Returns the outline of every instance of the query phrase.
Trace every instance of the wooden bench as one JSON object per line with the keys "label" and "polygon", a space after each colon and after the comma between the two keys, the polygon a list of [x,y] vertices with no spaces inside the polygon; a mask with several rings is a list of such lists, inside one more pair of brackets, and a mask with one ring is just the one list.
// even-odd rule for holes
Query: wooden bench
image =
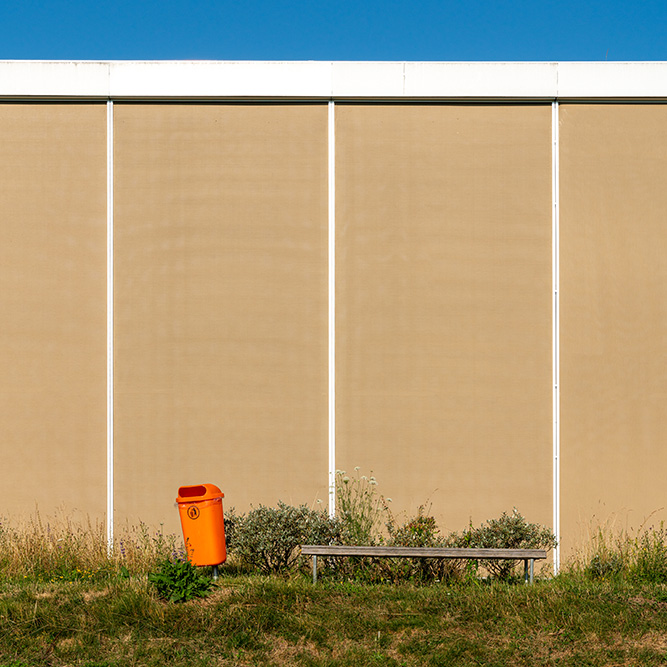
{"label": "wooden bench", "polygon": [[336,557],[354,556],[359,557],[422,558],[514,560],[524,560],[524,579],[526,583],[534,583],[534,560],[546,559],[547,551],[538,549],[468,548],[403,547],[377,546],[351,546],[301,545],[301,551],[302,555],[311,555],[313,559],[313,583],[317,582],[317,556]]}

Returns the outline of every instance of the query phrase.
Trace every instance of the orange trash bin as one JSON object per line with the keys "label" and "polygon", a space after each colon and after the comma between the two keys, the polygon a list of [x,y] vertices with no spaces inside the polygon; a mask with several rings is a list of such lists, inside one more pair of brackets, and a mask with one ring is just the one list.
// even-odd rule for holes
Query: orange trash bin
{"label": "orange trash bin", "polygon": [[201,484],[189,486],[181,486],[178,491],[177,501],[187,555],[191,563],[197,566],[216,566],[226,561],[226,550],[222,499],[224,495],[218,487],[212,484]]}

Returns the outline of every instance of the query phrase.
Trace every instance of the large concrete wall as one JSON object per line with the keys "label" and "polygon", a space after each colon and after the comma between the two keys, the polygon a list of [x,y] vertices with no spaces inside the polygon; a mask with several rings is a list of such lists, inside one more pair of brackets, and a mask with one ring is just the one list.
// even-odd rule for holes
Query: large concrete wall
{"label": "large concrete wall", "polygon": [[[304,100],[115,102],[0,102],[0,449],[2,456],[0,515],[15,516],[64,508],[103,518],[108,495],[107,471],[113,469],[115,522],[140,521],[178,531],[173,501],[179,484],[213,482],[222,487],[228,505],[327,502],[330,468],[372,470],[397,513],[428,503],[444,529],[456,530],[517,507],[530,519],[550,525],[559,517],[565,555],[585,539],[590,522],[619,517],[635,526],[664,503],[667,312],[666,104],[562,103],[555,111],[550,102],[336,102]],[[113,229],[113,300],[107,304],[107,230]],[[560,360],[560,411],[553,408],[553,345]],[[114,458],[107,463],[107,399],[111,398]],[[329,372],[335,370],[335,423],[330,423]],[[561,417],[559,449],[554,449],[554,418]],[[560,294],[554,299],[553,269],[560,269]],[[107,326],[112,324],[113,346],[107,350]],[[554,246],[554,210],[561,212]],[[328,320],[331,299],[335,299],[335,320]],[[108,354],[115,363],[107,379]]]}

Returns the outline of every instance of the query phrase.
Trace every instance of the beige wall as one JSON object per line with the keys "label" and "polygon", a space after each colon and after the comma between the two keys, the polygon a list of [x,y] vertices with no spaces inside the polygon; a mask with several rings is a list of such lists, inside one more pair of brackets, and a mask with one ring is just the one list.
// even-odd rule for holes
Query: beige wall
{"label": "beige wall", "polygon": [[461,530],[471,519],[476,523],[517,507],[529,518],[550,525],[552,512],[551,209],[551,109],[547,106],[336,106],[337,403],[337,468],[372,470],[396,509],[415,512],[420,504],[431,505],[443,528]]}
{"label": "beige wall", "polygon": [[105,506],[106,440],[106,105],[2,104],[0,110],[0,438],[2,457],[0,491],[0,515],[16,517],[32,514],[37,507],[41,513],[52,513],[57,507],[72,512],[75,508],[94,517],[102,518]]}
{"label": "beige wall", "polygon": [[619,527],[637,528],[650,513],[665,507],[664,479],[667,468],[667,450],[664,446],[667,426],[667,229],[665,213],[667,209],[667,108],[663,105],[562,105],[560,109],[561,305],[561,466],[562,516],[565,547],[588,535],[590,522],[614,523]]}
{"label": "beige wall", "polygon": [[173,504],[179,485],[211,482],[221,486],[228,504],[244,510],[251,504],[299,503],[327,497],[327,113],[326,105],[116,105],[114,110],[115,248],[115,433],[116,520],[141,519],[175,528],[179,522]]}

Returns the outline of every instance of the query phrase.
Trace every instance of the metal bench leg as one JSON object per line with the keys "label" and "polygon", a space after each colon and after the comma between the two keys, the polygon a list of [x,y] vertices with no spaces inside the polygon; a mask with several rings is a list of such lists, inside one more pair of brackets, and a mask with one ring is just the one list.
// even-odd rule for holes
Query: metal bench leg
{"label": "metal bench leg", "polygon": [[316,584],[317,580],[317,555],[313,555],[313,584]]}
{"label": "metal bench leg", "polygon": [[531,583],[529,584],[534,584],[534,559],[524,559],[524,580],[526,584]]}

